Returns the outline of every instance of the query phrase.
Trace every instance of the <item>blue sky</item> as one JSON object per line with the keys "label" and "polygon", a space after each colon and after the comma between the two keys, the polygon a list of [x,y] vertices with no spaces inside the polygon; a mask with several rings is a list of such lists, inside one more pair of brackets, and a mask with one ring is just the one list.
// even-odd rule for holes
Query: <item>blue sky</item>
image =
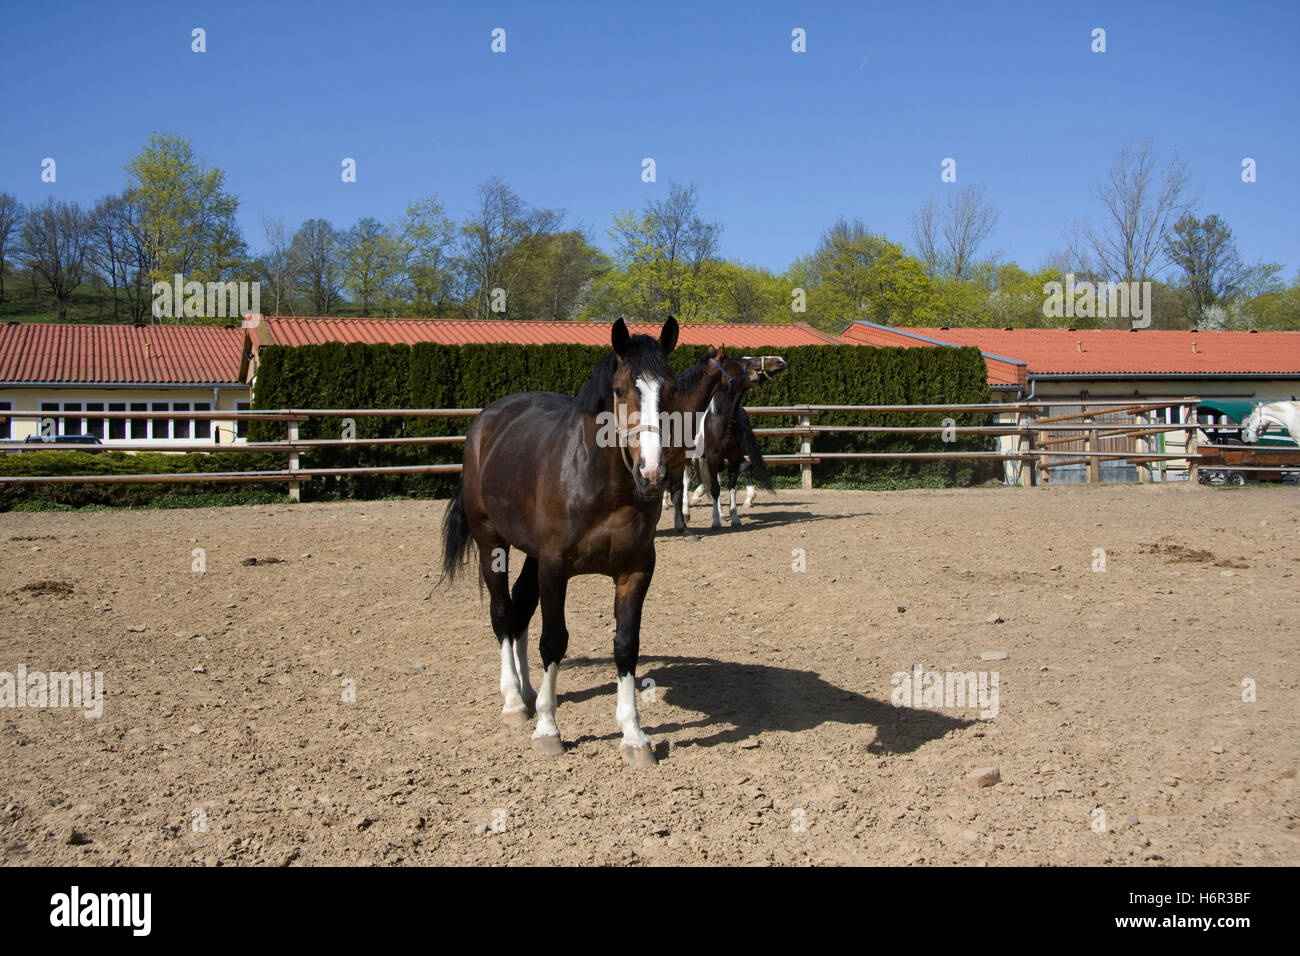
{"label": "blue sky", "polygon": [[[499,174],[529,203],[568,210],[568,224],[586,223],[604,249],[611,212],[665,196],[670,181],[697,184],[704,216],[723,223],[722,255],[780,271],[811,248],[836,216],[860,217],[872,229],[910,245],[910,217],[930,193],[941,194],[940,160],[956,158],[958,184],[979,183],[1002,216],[986,249],[1032,268],[1064,244],[1063,229],[1076,218],[1102,215],[1092,192],[1123,143],[1152,137],[1158,150],[1180,150],[1201,193],[1199,212],[1221,214],[1234,230],[1243,259],[1280,261],[1289,279],[1300,266],[1300,179],[1292,166],[1300,155],[1300,3],[824,3],[393,3],[376,0],[360,3],[3,3],[0,12],[0,186],[30,204],[52,195],[88,203],[123,186],[123,165],[155,130],[188,136],[204,160],[225,170],[251,247],[262,248],[262,216],[281,216],[291,228],[314,216],[346,228],[362,215],[394,220],[410,201],[436,192],[456,220],[470,211],[478,182]],[[41,183],[41,159],[57,159],[57,183]],[[340,181],[342,158],[357,159],[357,183]],[[206,29],[207,53],[191,53],[192,28]],[[641,182],[642,157],[656,159],[657,183]],[[1257,160],[1257,182],[1241,182],[1242,157]],[[1091,53],[1091,30],[1106,29],[1107,53]],[[807,53],[791,52],[791,30],[806,29]],[[506,29],[506,53],[490,52],[492,29]]]}

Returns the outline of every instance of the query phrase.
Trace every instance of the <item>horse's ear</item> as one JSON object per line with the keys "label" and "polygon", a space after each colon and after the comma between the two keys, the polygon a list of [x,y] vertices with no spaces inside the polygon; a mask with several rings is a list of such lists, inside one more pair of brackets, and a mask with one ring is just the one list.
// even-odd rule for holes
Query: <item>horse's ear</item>
{"label": "horse's ear", "polygon": [[677,343],[679,331],[679,327],[676,318],[670,315],[662,328],[659,340],[665,353],[671,353],[674,349]]}
{"label": "horse's ear", "polygon": [[717,347],[714,357],[717,361],[721,362],[725,355],[725,345],[721,345]]}
{"label": "horse's ear", "polygon": [[615,353],[622,356],[630,342],[630,334],[623,319],[621,318],[614,323],[612,331],[612,343]]}

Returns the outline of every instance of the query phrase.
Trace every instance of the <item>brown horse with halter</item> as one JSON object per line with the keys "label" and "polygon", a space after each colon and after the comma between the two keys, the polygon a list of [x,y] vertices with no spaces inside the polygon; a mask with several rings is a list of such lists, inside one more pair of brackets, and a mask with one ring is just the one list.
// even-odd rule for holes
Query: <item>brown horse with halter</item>
{"label": "brown horse with halter", "polygon": [[690,508],[689,489],[690,463],[698,467],[704,487],[710,488],[714,501],[713,528],[720,528],[719,495],[719,477],[724,466],[730,470],[732,497],[730,515],[733,526],[739,524],[734,498],[736,478],[745,459],[749,457],[762,483],[771,491],[772,486],[750,425],[741,404],[745,392],[784,372],[788,363],[780,356],[741,357],[731,360],[738,368],[719,369],[726,382],[725,391],[720,387],[709,403],[703,415],[698,417],[691,462],[683,469],[670,469],[668,493],[674,509],[674,527],[679,534],[686,535]]}
{"label": "brown horse with halter", "polygon": [[[467,555],[471,540],[478,546],[480,574],[489,591],[492,628],[500,644],[503,721],[512,726],[522,725],[535,713],[534,749],[546,754],[564,753],[556,718],[558,668],[569,643],[564,611],[568,579],[579,574],[604,574],[614,580],[616,632],[613,645],[617,679],[616,721],[623,732],[621,754],[634,767],[654,764],[652,745],[640,726],[635,684],[642,607],[655,567],[654,537],[667,472],[686,458],[683,447],[663,448],[660,412],[701,412],[722,379],[711,370],[693,378],[690,393],[681,394],[666,361],[679,336],[677,322],[670,316],[657,339],[630,333],[621,318],[612,328],[613,352],[602,360],[577,398],[546,392],[520,392],[491,403],[475,418],[466,435],[462,480],[444,518],[443,576],[451,580]],[[527,628],[540,600],[543,617],[539,647],[544,674],[536,695],[530,687],[527,660]],[[509,549],[521,551],[526,557],[512,592],[508,585]]]}

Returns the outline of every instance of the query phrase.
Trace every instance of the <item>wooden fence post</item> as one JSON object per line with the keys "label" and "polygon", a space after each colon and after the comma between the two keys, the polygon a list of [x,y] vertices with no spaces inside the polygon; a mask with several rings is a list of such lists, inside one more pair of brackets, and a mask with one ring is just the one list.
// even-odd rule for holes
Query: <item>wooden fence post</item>
{"label": "wooden fence post", "polygon": [[[1147,484],[1152,482],[1152,470],[1150,461],[1142,461],[1137,466],[1139,483]],[[1140,457],[1150,455],[1150,441],[1148,436],[1142,435],[1137,438],[1136,449]],[[1148,416],[1145,412],[1135,416],[1135,423],[1142,428],[1148,424]]]}
{"label": "wooden fence post", "polygon": [[1187,454],[1189,483],[1194,484],[1199,483],[1199,470],[1197,462],[1199,457],[1198,446],[1198,426],[1196,406],[1182,405],[1180,408],[1184,424],[1188,426],[1185,430],[1185,449]]}
{"label": "wooden fence post", "polygon": [[[290,450],[288,458],[288,471],[293,472],[300,470],[300,457],[299,452],[296,448]],[[292,442],[297,441],[299,437],[299,420],[292,420],[288,422],[287,433],[288,440]],[[301,501],[301,481],[289,481],[289,496],[292,501]]]}
{"label": "wooden fence post", "polygon": [[[1085,467],[1088,484],[1100,483],[1101,477],[1100,473],[1101,469],[1100,459],[1095,457],[1088,457]],[[1098,435],[1098,428],[1093,427],[1086,433],[1085,452],[1096,452],[1101,451],[1098,447],[1099,440]],[[1093,415],[1086,415],[1082,420],[1084,424],[1096,425]]]}
{"label": "wooden fence post", "polygon": [[[1019,417],[1021,426],[1029,430],[1024,445],[1024,451],[1032,455],[1035,444],[1035,419],[1031,413],[1022,413]],[[1022,479],[1022,484],[1027,484],[1028,488],[1038,486],[1038,459],[1034,457],[1022,463],[1022,466],[1027,466],[1028,474],[1027,479]]]}
{"label": "wooden fence post", "polygon": [[[801,467],[802,483],[802,490],[813,490],[812,466],[810,462],[804,462]],[[801,455],[810,457],[812,448],[812,434],[801,435],[800,451]],[[800,426],[804,428],[811,428],[811,416],[806,414],[799,417]]]}

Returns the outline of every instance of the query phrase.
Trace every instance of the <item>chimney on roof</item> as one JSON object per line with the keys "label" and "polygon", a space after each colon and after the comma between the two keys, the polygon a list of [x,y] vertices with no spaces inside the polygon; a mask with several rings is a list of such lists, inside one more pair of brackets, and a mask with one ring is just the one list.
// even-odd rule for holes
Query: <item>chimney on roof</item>
{"label": "chimney on roof", "polygon": [[1081,340],[1076,340],[1076,347],[1078,352],[1081,353],[1085,350],[1082,349],[1082,344]]}
{"label": "chimney on roof", "polygon": [[151,358],[151,344],[147,340],[144,344],[145,358],[147,359]]}
{"label": "chimney on roof", "polygon": [[1192,344],[1192,349],[1193,353],[1197,353],[1198,351],[1197,347],[1198,343],[1194,340]]}

